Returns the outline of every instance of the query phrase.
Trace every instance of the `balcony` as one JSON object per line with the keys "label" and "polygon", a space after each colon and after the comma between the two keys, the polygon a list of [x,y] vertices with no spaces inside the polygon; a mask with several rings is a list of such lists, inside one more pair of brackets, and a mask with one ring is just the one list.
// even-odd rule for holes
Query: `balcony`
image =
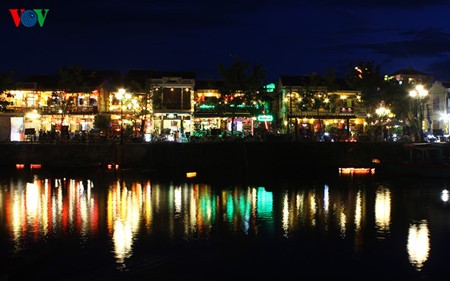
{"label": "balcony", "polygon": [[56,106],[44,106],[42,107],[10,107],[9,106],[8,111],[12,112],[21,113],[27,112],[31,110],[37,110],[38,114],[46,115],[61,114],[61,110],[62,112],[63,110],[64,114],[78,114],[82,115],[97,114],[98,112],[98,106],[67,106],[64,110],[60,107]]}

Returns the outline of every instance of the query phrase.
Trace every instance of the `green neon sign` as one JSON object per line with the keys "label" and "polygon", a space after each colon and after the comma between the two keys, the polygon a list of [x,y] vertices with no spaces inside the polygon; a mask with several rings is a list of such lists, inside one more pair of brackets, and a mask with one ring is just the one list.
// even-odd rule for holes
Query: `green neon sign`
{"label": "green neon sign", "polygon": [[204,110],[210,109],[214,109],[215,107],[215,105],[206,104],[202,104],[197,108]]}
{"label": "green neon sign", "polygon": [[267,92],[274,92],[275,90],[275,84],[273,83],[271,83],[267,85],[266,84],[265,88]]}
{"label": "green neon sign", "polygon": [[258,115],[257,117],[257,121],[262,122],[272,122],[273,120],[273,116],[271,115]]}

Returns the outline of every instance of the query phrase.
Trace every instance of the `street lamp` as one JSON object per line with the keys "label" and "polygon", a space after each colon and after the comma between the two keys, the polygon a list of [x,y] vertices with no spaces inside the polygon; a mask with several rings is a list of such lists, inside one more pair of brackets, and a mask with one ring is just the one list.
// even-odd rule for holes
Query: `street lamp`
{"label": "street lamp", "polygon": [[381,139],[384,140],[384,129],[383,127],[384,117],[390,114],[390,109],[386,108],[383,101],[379,104],[381,105],[375,110],[375,112],[379,117],[381,120]]}
{"label": "street lamp", "polygon": [[418,116],[418,120],[419,124],[418,123],[419,135],[420,141],[423,141],[423,129],[424,109],[424,105],[423,101],[428,95],[428,90],[427,90],[422,86],[424,85],[417,85],[414,89],[409,92],[409,96],[412,98],[416,100],[416,107],[415,105],[416,113],[416,119]]}

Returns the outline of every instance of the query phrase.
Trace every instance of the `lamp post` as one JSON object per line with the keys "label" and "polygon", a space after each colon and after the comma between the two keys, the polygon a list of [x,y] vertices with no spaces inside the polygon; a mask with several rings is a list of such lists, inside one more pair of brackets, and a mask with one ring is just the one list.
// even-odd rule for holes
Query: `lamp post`
{"label": "lamp post", "polygon": [[385,136],[384,135],[384,129],[383,127],[384,117],[390,114],[390,109],[386,108],[383,101],[379,104],[381,105],[375,110],[376,113],[379,117],[381,121],[381,138],[383,142]]}
{"label": "lamp post", "polygon": [[415,100],[416,102],[415,110],[416,112],[416,116],[414,117],[418,118],[419,141],[423,141],[423,121],[424,117],[423,113],[424,109],[424,105],[423,101],[428,95],[428,90],[427,90],[422,86],[424,85],[417,85],[414,89],[409,92],[409,96]]}

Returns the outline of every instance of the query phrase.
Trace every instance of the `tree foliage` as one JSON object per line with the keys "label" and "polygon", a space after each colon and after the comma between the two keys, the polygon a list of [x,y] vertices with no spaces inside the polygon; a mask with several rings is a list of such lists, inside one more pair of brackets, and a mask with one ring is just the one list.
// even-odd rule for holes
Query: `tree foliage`
{"label": "tree foliage", "polygon": [[266,72],[261,64],[256,64],[252,65],[245,61],[235,58],[231,66],[227,68],[225,65],[219,65],[219,71],[224,83],[220,91],[225,98],[229,98],[233,97],[238,99],[238,101],[250,103],[256,99],[259,92],[263,89],[266,77]]}
{"label": "tree foliage", "polygon": [[314,111],[318,114],[321,109],[323,110],[330,111],[333,109],[333,105],[334,97],[328,95],[328,91],[327,82],[318,74],[313,72],[304,77],[302,82],[303,86],[300,93],[300,98],[297,103],[297,107],[302,111]]}
{"label": "tree foliage", "polygon": [[[236,116],[237,108],[240,107],[252,113],[256,110],[260,110],[260,107],[264,100],[266,100],[264,86],[266,76],[266,72],[261,64],[251,64],[245,61],[234,58],[231,66],[227,67],[223,65],[219,65],[219,72],[223,81],[223,86],[219,89],[221,96],[218,102],[218,110],[230,112],[232,113],[232,120],[233,124]],[[232,132],[234,131],[234,127],[232,125]]]}
{"label": "tree foliage", "polygon": [[107,135],[109,131],[109,129],[111,125],[111,116],[107,114],[97,114],[94,118],[94,127],[100,130],[102,133]]}
{"label": "tree foliage", "polygon": [[379,91],[384,82],[384,78],[380,73],[380,65],[375,65],[373,61],[369,61],[367,62],[358,62],[350,67],[349,73],[346,75],[345,79],[348,85],[352,88],[361,91],[361,97],[364,103],[364,106],[370,111],[377,107],[384,98],[383,92]]}
{"label": "tree foliage", "polygon": [[89,85],[88,80],[80,65],[75,65],[62,68],[58,69],[57,76],[58,82],[58,86],[62,89],[68,92],[75,93],[88,93],[93,90],[91,85]]}
{"label": "tree foliage", "polygon": [[131,90],[141,96],[140,102],[142,103],[141,110],[135,116],[142,119],[141,126],[141,132],[145,132],[145,127],[147,116],[153,114],[150,112],[150,108],[156,109],[160,108],[162,100],[162,87],[152,81],[154,80],[149,76],[145,76],[142,80],[131,80],[130,85],[131,83]]}

